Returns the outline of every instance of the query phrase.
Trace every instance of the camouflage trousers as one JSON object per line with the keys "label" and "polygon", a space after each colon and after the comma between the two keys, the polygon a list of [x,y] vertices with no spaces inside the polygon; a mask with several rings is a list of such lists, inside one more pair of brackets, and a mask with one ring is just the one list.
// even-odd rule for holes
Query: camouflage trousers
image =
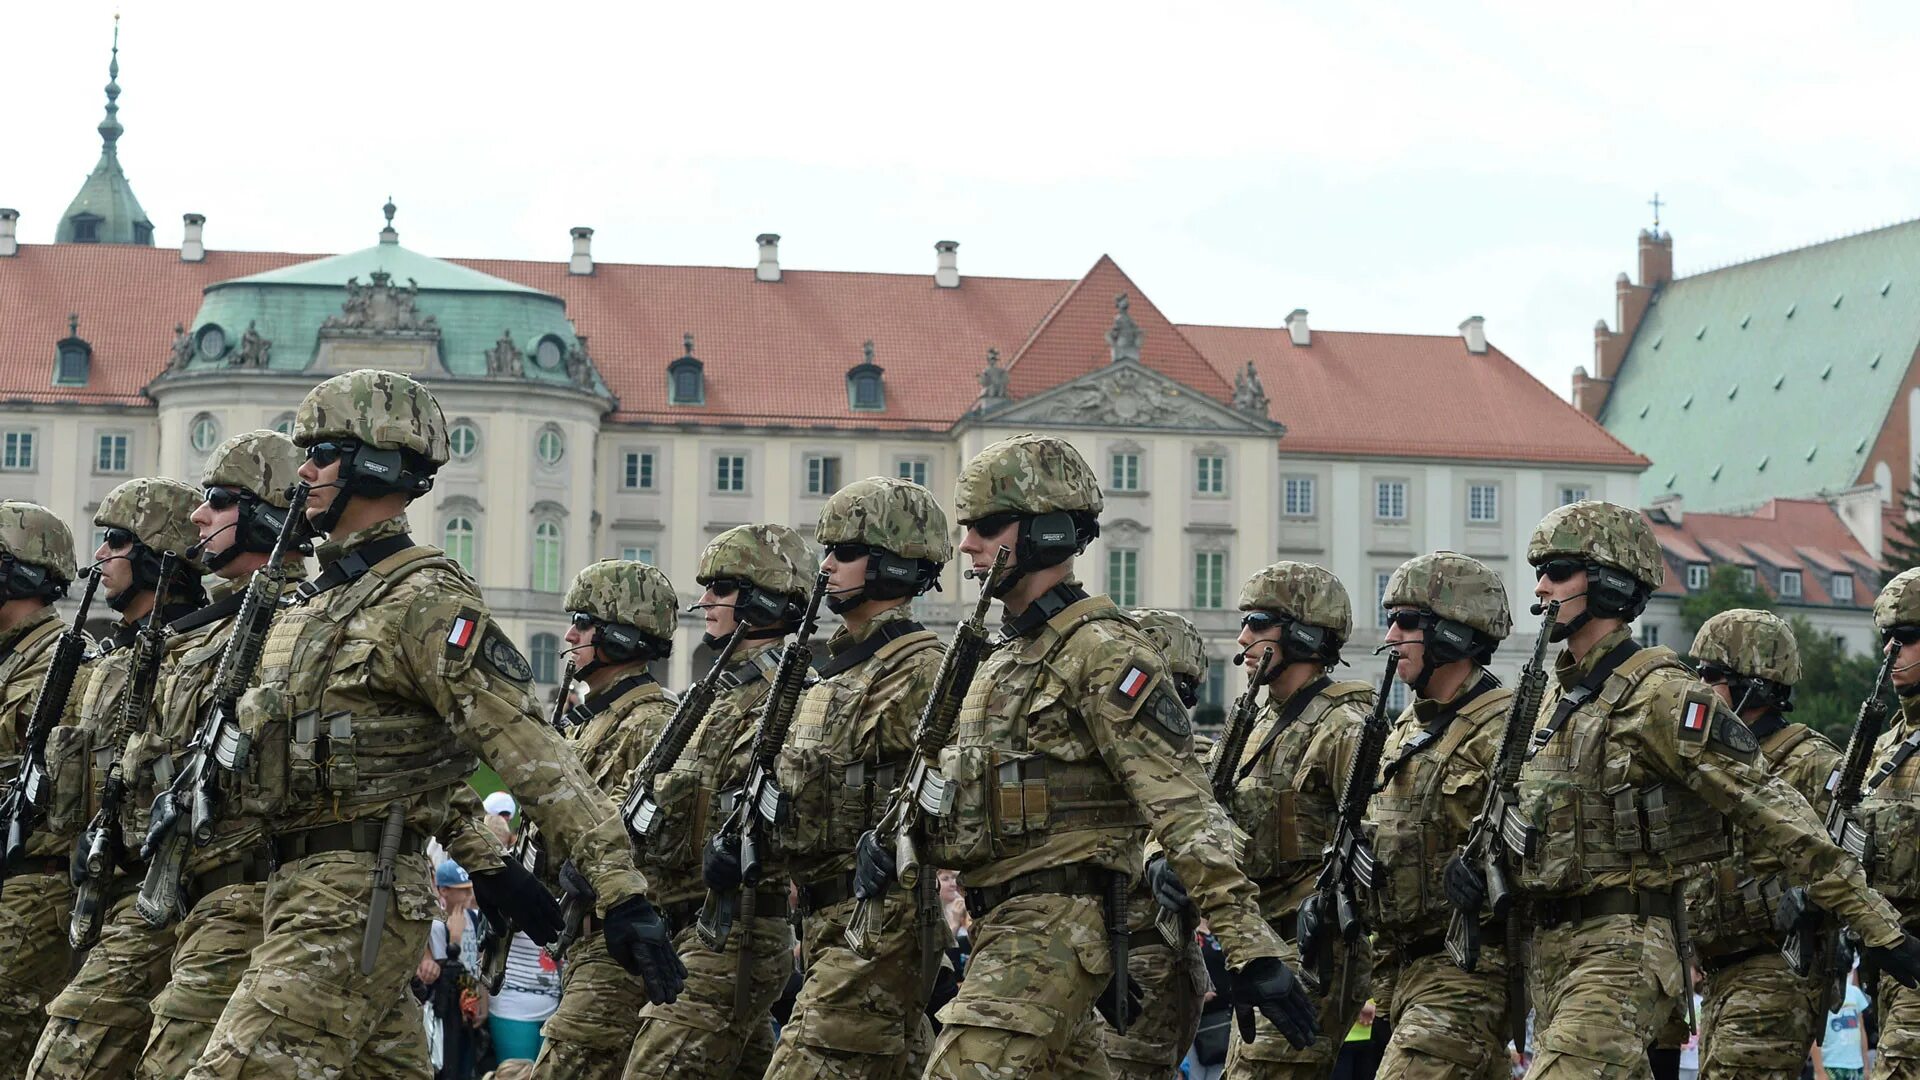
{"label": "camouflage trousers", "polygon": [[1647,1050],[1684,983],[1671,924],[1665,919],[1618,915],[1534,932],[1527,981],[1535,1015],[1534,1055],[1527,1080],[1562,1080],[1566,1078],[1649,1078]]}
{"label": "camouflage trousers", "polygon": [[[629,1080],[654,1080],[659,1077],[718,1080],[734,1077],[757,1078],[765,1074],[775,1048],[769,1011],[784,989],[794,969],[794,938],[790,922],[782,915],[763,914],[755,919],[750,933],[736,924],[721,953],[702,945],[695,927],[688,926],[676,937],[676,946],[688,973],[685,986],[674,1004],[648,1005],[641,1011],[639,1030],[626,1061],[625,1076]],[[736,1022],[734,1015],[739,958],[744,948],[753,955],[746,1015]]]}
{"label": "camouflage trousers", "polygon": [[918,913],[910,893],[896,888],[886,895],[872,959],[863,958],[846,944],[843,934],[856,902],[849,900],[807,914],[802,956],[806,977],[765,1075],[768,1080],[895,1080],[921,1076],[932,1028],[925,1014],[930,988],[923,988]]}
{"label": "camouflage trousers", "polygon": [[152,1002],[153,1020],[137,1075],[143,1080],[170,1080],[183,1075],[202,1054],[213,1029],[248,966],[252,950],[261,943],[265,885],[243,884],[221,888],[200,899],[177,928],[178,943],[173,953],[167,985]]}
{"label": "camouflage trousers", "polygon": [[154,929],[135,909],[139,881],[123,876],[109,886],[100,935],[66,989],[48,1006],[49,1022],[41,1034],[28,1071],[28,1080],[124,1080],[134,1075],[151,1025],[150,1000],[165,984],[176,937],[173,927]]}
{"label": "camouflage trousers", "polygon": [[0,890],[0,1080],[18,1080],[26,1074],[31,1049],[47,1024],[46,1007],[66,983],[72,964],[72,954],[67,941],[67,922],[74,894],[66,874],[24,874],[8,879]]}
{"label": "camouflage trousers", "polygon": [[1349,1030],[1353,1027],[1368,997],[1372,979],[1371,947],[1363,940],[1350,949],[1344,942],[1335,942],[1330,968],[1332,983],[1326,995],[1316,995],[1320,1036],[1308,1048],[1297,1050],[1263,1018],[1256,1018],[1256,1039],[1251,1043],[1240,1040],[1236,1035],[1230,1048],[1225,1073],[1226,1077],[1265,1080],[1322,1080],[1330,1074]]}
{"label": "camouflage trousers", "polygon": [[1504,950],[1483,943],[1474,973],[1463,972],[1443,950],[1405,962],[1394,975],[1389,1014],[1393,1033],[1379,1065],[1379,1076],[1415,1080],[1508,1080],[1511,1071],[1505,1028],[1507,962]]}
{"label": "camouflage trousers", "polygon": [[1890,977],[1880,976],[1874,994],[1874,1004],[1879,1015],[1880,1035],[1873,1071],[1874,1080],[1920,1080],[1920,990],[1909,990]]}
{"label": "camouflage trousers", "polygon": [[589,923],[589,929],[568,949],[562,967],[562,992],[559,1007],[542,1028],[543,1041],[534,1066],[534,1077],[543,1080],[618,1080],[640,1021],[640,1013],[648,1001],[645,983],[612,957],[596,924]]}
{"label": "camouflage trousers", "polygon": [[1133,939],[1143,944],[1128,951],[1128,974],[1142,990],[1141,1013],[1123,1036],[1102,1021],[1102,1031],[1109,1072],[1117,1080],[1163,1080],[1176,1074],[1198,1031],[1203,1005],[1210,983],[1198,941],[1190,939],[1178,953],[1155,934],[1150,941],[1137,931]]}
{"label": "camouflage trousers", "polygon": [[1703,1080],[1791,1080],[1799,1075],[1813,1043],[1823,1036],[1826,1014],[1823,988],[1794,974],[1778,950],[1770,950],[1706,975],[1699,1021],[1700,1040],[1699,1075]]}
{"label": "camouflage trousers", "polygon": [[361,952],[372,900],[375,857],[336,851],[282,865],[265,886],[264,934],[213,1030],[201,1059],[186,1075],[190,1080],[250,1080],[254,1078],[334,1080],[341,1077],[424,1080],[430,1075],[421,1012],[406,988],[426,946],[435,903],[427,884],[431,874],[422,855],[401,856],[373,975],[361,974]]}

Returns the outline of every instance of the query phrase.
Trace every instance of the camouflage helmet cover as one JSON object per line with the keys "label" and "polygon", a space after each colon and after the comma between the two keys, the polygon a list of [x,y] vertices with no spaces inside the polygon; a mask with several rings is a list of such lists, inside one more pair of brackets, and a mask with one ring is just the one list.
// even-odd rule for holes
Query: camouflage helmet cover
{"label": "camouflage helmet cover", "polygon": [[1511,616],[1504,584],[1497,573],[1476,559],[1450,551],[1440,551],[1415,557],[1399,566],[1390,577],[1382,597],[1383,608],[1406,606],[1417,608],[1470,627],[1496,641],[1503,640],[1511,633]]}
{"label": "camouflage helmet cover", "polygon": [[1281,561],[1265,567],[1246,582],[1239,595],[1238,609],[1275,611],[1303,623],[1331,630],[1342,643],[1350,636],[1352,625],[1351,605],[1347,592],[1337,576],[1323,567],[1303,562]]}
{"label": "camouflage helmet cover", "polygon": [[867,543],[903,558],[928,560],[943,565],[953,557],[947,519],[931,490],[901,478],[871,477],[846,485],[829,498],[820,513],[815,537],[823,546],[846,542]]}
{"label": "camouflage helmet cover", "polygon": [[1697,664],[1717,666],[1743,676],[1764,679],[1790,687],[1798,683],[1802,675],[1802,666],[1794,633],[1787,622],[1769,612],[1752,609],[1732,609],[1715,614],[1702,625],[1693,642],[1691,653]]}
{"label": "camouflage helmet cover", "polygon": [[661,638],[671,639],[676,625],[678,603],[674,588],[665,574],[654,566],[631,560],[606,559],[590,564],[576,575],[566,593],[563,606],[568,612],[582,612],[609,622],[625,624]]}
{"label": "camouflage helmet cover", "polygon": [[295,415],[293,442],[303,448],[328,439],[353,439],[372,446],[416,451],[437,467],[449,459],[448,427],[439,404],[426,387],[404,374],[374,369],[360,369],[331,377],[307,392]]}
{"label": "camouflage helmet cover", "polygon": [[207,486],[234,487],[250,492],[269,504],[283,509],[290,505],[289,488],[297,482],[297,472],[305,459],[289,437],[268,429],[238,433],[223,441],[209,456],[203,475],[203,484]]}
{"label": "camouflage helmet cover", "polygon": [[132,479],[115,487],[103,499],[93,518],[95,527],[126,529],[154,553],[175,552],[197,570],[204,569],[196,560],[186,558],[188,550],[199,542],[198,529],[190,519],[202,501],[202,492],[180,481],[164,477]]}
{"label": "camouflage helmet cover", "polygon": [[1903,571],[1891,579],[1877,597],[1874,607],[1874,618],[1877,629],[1883,630],[1902,625],[1920,625],[1920,566]]}
{"label": "camouflage helmet cover", "polygon": [[1170,669],[1178,674],[1201,680],[1205,678],[1208,665],[1208,659],[1203,638],[1192,622],[1175,612],[1158,609],[1135,609],[1129,613],[1165,658]]}
{"label": "camouflage helmet cover", "polygon": [[46,508],[32,502],[9,500],[0,503],[0,550],[21,562],[43,567],[59,578],[70,583],[78,576],[73,539],[66,523]]}
{"label": "camouflage helmet cover", "polygon": [[1649,525],[1637,510],[1598,500],[1584,500],[1561,506],[1547,514],[1534,528],[1527,550],[1528,563],[1536,566],[1554,557],[1567,556],[1590,560],[1625,572],[1652,591],[1664,584],[1665,570],[1661,551]]}
{"label": "camouflage helmet cover", "polygon": [[811,589],[819,561],[805,539],[794,529],[779,524],[748,524],[727,529],[709,542],[699,558],[697,582],[704,586],[718,579],[730,578],[743,580],[774,594],[797,598],[805,597]]}
{"label": "camouflage helmet cover", "polygon": [[1078,511],[1098,515],[1105,505],[1097,477],[1076,449],[1061,438],[1027,433],[990,444],[965,465],[956,483],[956,508],[960,521],[966,525],[997,513],[1040,514],[1064,511]]}

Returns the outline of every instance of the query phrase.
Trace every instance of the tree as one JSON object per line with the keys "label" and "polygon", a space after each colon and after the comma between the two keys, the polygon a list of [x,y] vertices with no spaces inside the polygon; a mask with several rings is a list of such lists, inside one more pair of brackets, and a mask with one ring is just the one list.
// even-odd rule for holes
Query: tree
{"label": "tree", "polygon": [[1728,563],[1712,568],[1706,588],[1681,600],[1678,608],[1690,639],[1709,618],[1724,611],[1739,608],[1771,610],[1773,599],[1756,585],[1747,584],[1743,569]]}
{"label": "tree", "polygon": [[1862,701],[1872,688],[1878,669],[1878,660],[1873,654],[1848,655],[1837,639],[1819,631],[1804,617],[1794,615],[1789,621],[1796,637],[1802,664],[1802,679],[1795,689],[1794,708],[1788,719],[1813,727],[1841,745],[1845,743]]}
{"label": "tree", "polygon": [[1904,570],[1920,565],[1920,492],[1920,467],[1917,467],[1912,481],[1899,495],[1901,513],[1895,515],[1894,526],[1885,535],[1881,568],[1883,575],[1882,584]]}

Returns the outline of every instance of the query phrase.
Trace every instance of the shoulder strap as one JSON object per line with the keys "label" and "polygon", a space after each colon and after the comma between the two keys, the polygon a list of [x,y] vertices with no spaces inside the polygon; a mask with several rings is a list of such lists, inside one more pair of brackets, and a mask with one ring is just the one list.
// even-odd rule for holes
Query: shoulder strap
{"label": "shoulder strap", "polygon": [[720,690],[731,690],[750,685],[759,680],[769,678],[778,667],[785,646],[778,646],[763,651],[737,663],[722,673],[717,681]]}
{"label": "shoulder strap", "polygon": [[905,619],[885,624],[863,640],[853,644],[840,652],[831,652],[829,660],[820,670],[821,678],[829,678],[851,669],[871,658],[892,641],[910,634],[924,631],[926,627],[914,620]]}
{"label": "shoulder strap", "polygon": [[1463,727],[1455,728],[1453,722],[1463,710],[1476,703],[1484,696],[1501,688],[1499,682],[1489,673],[1483,671],[1473,688],[1440,708],[1431,721],[1404,746],[1401,753],[1382,767],[1378,784],[1385,785],[1416,756],[1446,740],[1456,746],[1467,730]]}
{"label": "shoulder strap", "polygon": [[168,631],[173,634],[185,633],[213,623],[236,614],[244,602],[247,593],[246,589],[239,589],[216,601],[168,623]]}
{"label": "shoulder strap", "polygon": [[1548,745],[1572,713],[1596,697],[1609,678],[1620,668],[1642,650],[1639,644],[1629,637],[1620,642],[1601,659],[1576,686],[1565,692],[1560,700],[1548,725],[1535,732],[1526,756],[1529,761]]}
{"label": "shoulder strap", "polygon": [[626,677],[600,693],[593,694],[580,704],[570,707],[563,715],[564,728],[583,727],[629,692],[641,686],[654,681],[650,674],[643,672]]}
{"label": "shoulder strap", "polygon": [[1878,768],[1867,782],[1868,790],[1876,790],[1911,759],[1916,752],[1920,752],[1920,729],[1917,729],[1899,744],[1892,755]]}
{"label": "shoulder strap", "polygon": [[409,535],[403,533],[370,542],[343,556],[322,570],[319,575],[297,586],[296,593],[303,601],[356,580],[388,557],[414,546],[414,542]]}
{"label": "shoulder strap", "polygon": [[1235,777],[1236,784],[1247,777],[1260,759],[1276,742],[1280,735],[1296,722],[1309,706],[1320,700],[1323,692],[1331,685],[1331,680],[1322,673],[1295,694],[1281,710],[1273,725],[1252,753],[1245,755]]}

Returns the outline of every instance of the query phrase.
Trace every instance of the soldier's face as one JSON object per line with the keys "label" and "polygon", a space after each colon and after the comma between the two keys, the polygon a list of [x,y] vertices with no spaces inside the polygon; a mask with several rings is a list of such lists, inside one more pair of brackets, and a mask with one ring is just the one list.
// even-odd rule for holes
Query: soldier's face
{"label": "soldier's face", "polygon": [[1280,660],[1278,641],[1285,628],[1277,622],[1271,626],[1258,630],[1244,623],[1236,641],[1243,653],[1241,665],[1251,679],[1257,672],[1264,653],[1272,652],[1275,657],[1268,670],[1269,678],[1277,677],[1283,665]]}
{"label": "soldier's face", "polygon": [[733,632],[738,622],[735,607],[740,595],[738,591],[730,591],[726,598],[719,597],[709,586],[698,601],[705,625],[704,633],[716,638],[724,638]]}
{"label": "soldier's face", "polygon": [[1420,614],[1419,609],[1409,606],[1397,606],[1389,609],[1389,624],[1384,636],[1385,643],[1394,647],[1400,656],[1396,668],[1398,678],[1403,682],[1409,683],[1418,677],[1421,671],[1424,652],[1424,628],[1417,625],[1410,627],[1401,625],[1414,620],[1393,617],[1405,613],[1416,616]]}
{"label": "soldier's face", "polygon": [[1555,621],[1563,626],[1584,611],[1587,603],[1585,596],[1589,586],[1588,575],[1583,572],[1571,573],[1562,580],[1555,580],[1555,576],[1564,570],[1556,564],[1560,560],[1551,560],[1536,568],[1536,586],[1533,595],[1543,604],[1557,599],[1562,603]]}
{"label": "soldier's face", "polygon": [[583,630],[576,624],[570,623],[563,638],[569,646],[583,650],[592,646],[597,638],[598,632],[598,626],[590,626]]}
{"label": "soldier's face", "polygon": [[1896,640],[1888,642],[1886,647],[1894,651],[1894,660],[1890,680],[1899,694],[1906,695],[1920,685],[1920,641],[1903,645]]}
{"label": "soldier's face", "polygon": [[337,459],[325,466],[318,465],[310,458],[303,462],[297,473],[298,478],[307,483],[311,489],[306,506],[306,515],[310,521],[318,520],[328,510],[340,491],[336,485],[344,459]]}
{"label": "soldier's face", "polygon": [[871,555],[864,555],[844,561],[839,559],[830,548],[820,567],[828,574],[828,596],[849,595],[864,588],[866,570]]}
{"label": "soldier's face", "polygon": [[984,522],[976,522],[966,527],[959,549],[962,554],[968,557],[971,569],[978,573],[983,573],[989,570],[1001,546],[1015,551],[1018,536],[1019,522],[1015,519],[986,534],[980,531],[981,524],[991,526],[997,523],[991,518]]}
{"label": "soldier's face", "polygon": [[198,540],[207,545],[202,550],[202,558],[210,558],[220,555],[237,541],[237,523],[241,511],[237,501],[222,510],[217,510],[209,503],[204,500],[189,518],[198,529]]}
{"label": "soldier's face", "polygon": [[111,540],[122,531],[109,529],[109,539],[103,541],[95,551],[94,558],[100,565],[100,589],[109,596],[123,592],[131,586],[133,578],[132,562],[126,557],[131,553],[133,545],[131,541],[115,546]]}

